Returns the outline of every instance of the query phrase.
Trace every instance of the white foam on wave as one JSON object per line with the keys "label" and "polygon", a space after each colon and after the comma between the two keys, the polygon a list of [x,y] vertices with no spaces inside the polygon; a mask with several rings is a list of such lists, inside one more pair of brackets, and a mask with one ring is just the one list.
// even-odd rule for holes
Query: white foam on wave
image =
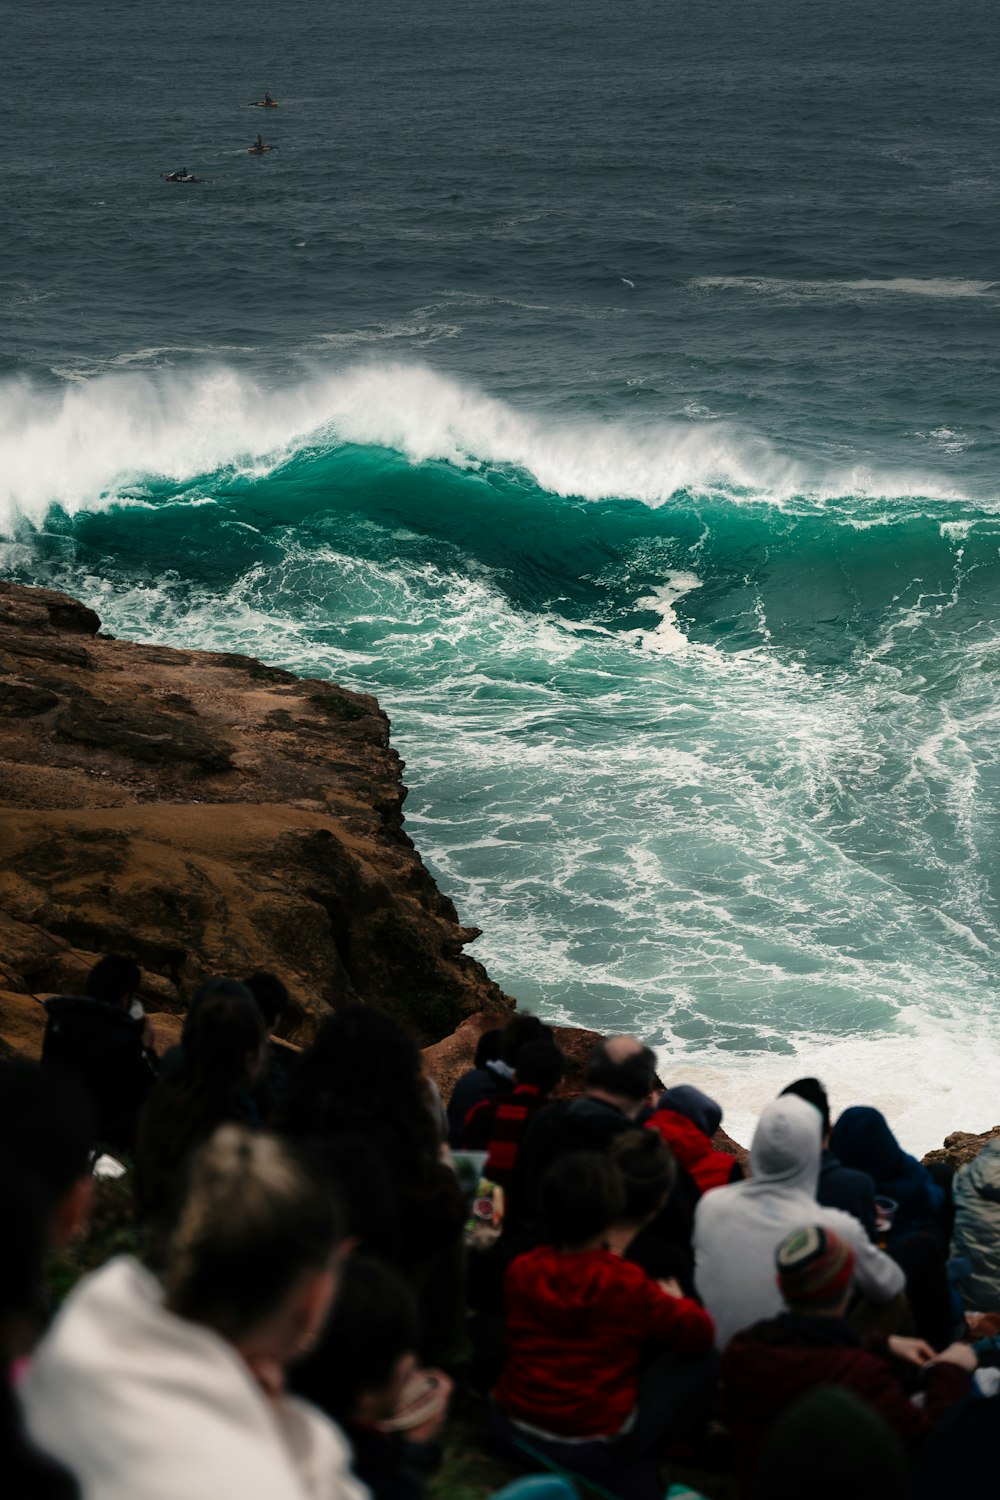
{"label": "white foam on wave", "polygon": [[414,463],[437,460],[463,467],[504,467],[526,473],[546,491],[565,497],[633,499],[657,507],[682,490],[731,495],[777,504],[810,494],[818,501],[842,495],[958,497],[926,476],[880,476],[854,470],[814,477],[762,439],[724,422],[666,421],[643,427],[617,423],[549,423],[418,364],[364,364],[335,373],[318,374],[291,388],[272,390],[229,367],[116,372],[53,389],[13,381],[0,388],[0,525],[9,530],[19,516],[39,524],[53,504],[70,512],[97,507],[151,477],[180,483],[222,469],[262,476],[311,442],[368,444],[398,451]]}
{"label": "white foam on wave", "polygon": [[758,276],[719,275],[694,278],[691,285],[700,290],[739,290],[769,296],[816,299],[835,299],[877,295],[890,295],[933,298],[950,300],[971,298],[1000,300],[1000,282],[954,277],[922,277],[906,276],[882,278],[826,279],[785,278]]}
{"label": "white foam on wave", "polygon": [[670,1045],[657,1049],[661,1074],[667,1084],[691,1083],[713,1096],[724,1106],[724,1127],[735,1140],[749,1147],[757,1120],[764,1106],[796,1078],[817,1076],[827,1089],[834,1117],[850,1106],[864,1103],[882,1110],[906,1149],[918,1155],[942,1145],[946,1135],[955,1130],[982,1132],[1000,1123],[995,1084],[1000,1066],[1000,1047],[992,1026],[947,1025],[915,1007],[901,1015],[899,1029],[890,1034],[850,1034],[834,1039],[794,1038],[792,1053],[727,1054],[717,1049],[702,1057],[679,1053]]}
{"label": "white foam on wave", "polygon": [[[657,630],[635,633],[516,608],[495,576],[428,561],[415,538],[395,530],[383,556],[358,556],[334,534],[326,545],[286,535],[283,560],[253,564],[224,591],[169,576],[123,588],[109,578],[58,579],[93,603],[112,632],[182,645],[235,650],[377,691],[393,718],[394,740],[411,766],[407,823],[440,883],[484,932],[479,955],[504,987],[549,1015],[663,1039],[664,1076],[701,1085],[724,1102],[730,1132],[746,1142],[762,1105],[794,1077],[813,1072],[827,1081],[836,1108],[863,1101],[883,1108],[911,1149],[934,1146],[948,1129],[991,1126],[999,1058],[996,1040],[989,893],[935,881],[936,907],[857,854],[843,824],[867,813],[874,833],[888,819],[911,818],[926,794],[938,817],[949,812],[949,784],[966,753],[931,703],[926,731],[918,737],[907,691],[873,666],[865,690],[817,676],[763,648],[731,654],[700,645],[678,646],[677,602],[700,583],[694,571],[664,570],[658,588],[636,602],[662,616]],[[855,785],[859,766],[873,773],[897,737],[916,747],[909,807],[892,781],[884,805]],[[916,822],[909,847],[917,861],[927,858]],[[966,836],[956,807],[955,837]],[[653,639],[636,651],[636,633]]]}
{"label": "white foam on wave", "polygon": [[632,633],[640,646],[645,650],[666,655],[685,654],[690,648],[690,641],[677,624],[673,606],[680,598],[702,586],[701,580],[693,573],[682,571],[668,573],[663,583],[654,590],[653,594],[637,600],[636,608],[652,610],[660,615],[659,624],[651,630],[638,630]]}

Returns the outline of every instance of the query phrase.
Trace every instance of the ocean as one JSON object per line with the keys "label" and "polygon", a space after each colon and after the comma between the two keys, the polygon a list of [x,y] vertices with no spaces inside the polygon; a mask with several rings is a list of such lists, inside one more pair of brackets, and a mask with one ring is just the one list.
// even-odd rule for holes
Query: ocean
{"label": "ocean", "polygon": [[[408,768],[407,828],[464,921],[484,928],[473,951],[519,1003],[556,1020],[641,1034],[658,1048],[665,1077],[713,1091],[742,1140],[768,1097],[803,1072],[825,1079],[834,1105],[879,1104],[912,1150],[997,1123],[1000,644],[1000,21],[987,0],[767,0],[410,4],[292,0],[252,11],[224,0],[151,6],[147,0],[7,0],[5,232],[0,248],[0,544],[5,575],[78,594],[118,636],[242,652],[379,695]],[[247,154],[259,129],[276,150]],[[278,109],[248,108],[268,88]],[[204,182],[163,181],[182,167]]]}

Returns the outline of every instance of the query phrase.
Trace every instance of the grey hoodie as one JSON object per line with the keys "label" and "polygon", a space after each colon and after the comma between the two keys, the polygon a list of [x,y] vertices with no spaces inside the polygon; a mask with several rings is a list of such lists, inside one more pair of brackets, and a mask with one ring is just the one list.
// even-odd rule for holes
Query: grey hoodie
{"label": "grey hoodie", "polygon": [[852,1246],[856,1255],[854,1286],[873,1302],[885,1303],[904,1289],[905,1275],[898,1265],[872,1244],[860,1223],[846,1212],[818,1205],[816,1197],[821,1155],[821,1120],[816,1108],[795,1095],[784,1095],[769,1104],[760,1117],[751,1148],[749,1180],[712,1190],[700,1199],[694,1220],[695,1282],[699,1294],[715,1322],[717,1344],[721,1349],[737,1331],[781,1312],[783,1305],[776,1278],[775,1253],[782,1239],[792,1230],[810,1224],[825,1224]]}
{"label": "grey hoodie", "polygon": [[975,1159],[961,1168],[954,1178],[953,1191],[956,1210],[951,1255],[970,1257],[973,1269],[969,1277],[956,1284],[966,1310],[1000,1313],[1000,1138],[990,1142]]}

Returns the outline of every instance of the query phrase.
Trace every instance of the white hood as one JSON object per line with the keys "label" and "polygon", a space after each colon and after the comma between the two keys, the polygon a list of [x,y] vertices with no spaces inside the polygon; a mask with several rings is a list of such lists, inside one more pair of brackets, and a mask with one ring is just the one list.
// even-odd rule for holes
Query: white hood
{"label": "white hood", "polygon": [[822,1130],[820,1114],[816,1108],[797,1095],[783,1095],[773,1101],[763,1111],[754,1134],[750,1152],[751,1184],[801,1191],[815,1197],[818,1183],[822,1148]]}
{"label": "white hood", "polygon": [[349,1473],[350,1449],[338,1428],[314,1408],[290,1398],[279,1406],[265,1396],[234,1349],[212,1331],[172,1315],[164,1306],[160,1284],[132,1258],[120,1257],[79,1283],[39,1348],[22,1393],[28,1428],[37,1444],[63,1462],[79,1478],[84,1500],[332,1500],[368,1500],[368,1491]]}
{"label": "white hood", "polygon": [[735,1333],[756,1322],[777,1315],[783,1306],[776,1275],[775,1252],[787,1233],[810,1224],[825,1224],[855,1248],[855,1283],[872,1301],[885,1302],[901,1292],[906,1281],[902,1270],[870,1242],[861,1224],[848,1213],[818,1205],[816,1197],[821,1155],[821,1117],[814,1107],[796,1095],[783,1095],[766,1107],[755,1131],[750,1155],[751,1179],[710,1191],[700,1200],[694,1217],[695,1281],[699,1294],[716,1323],[716,1342],[721,1349]]}

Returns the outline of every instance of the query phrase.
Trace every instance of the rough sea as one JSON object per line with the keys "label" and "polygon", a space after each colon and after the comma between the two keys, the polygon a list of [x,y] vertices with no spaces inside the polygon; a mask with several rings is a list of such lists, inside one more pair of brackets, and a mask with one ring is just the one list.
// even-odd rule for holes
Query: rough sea
{"label": "rough sea", "polygon": [[[860,1101],[883,1106],[911,1150],[1000,1119],[1000,760],[1000,19],[988,0],[714,0],[597,0],[235,4],[230,0],[5,0],[4,231],[0,246],[0,562],[7,576],[76,593],[120,636],[240,651],[379,695],[408,766],[407,828],[464,921],[485,929],[473,950],[508,991],[547,1017],[643,1035],[660,1049],[665,1076],[715,1092],[737,1137],[783,1083],[808,1071],[826,1080],[835,1110]],[[205,181],[171,184],[158,174],[184,168]],[[258,129],[277,150],[248,156]],[[268,88],[278,109],[248,108]]]}

